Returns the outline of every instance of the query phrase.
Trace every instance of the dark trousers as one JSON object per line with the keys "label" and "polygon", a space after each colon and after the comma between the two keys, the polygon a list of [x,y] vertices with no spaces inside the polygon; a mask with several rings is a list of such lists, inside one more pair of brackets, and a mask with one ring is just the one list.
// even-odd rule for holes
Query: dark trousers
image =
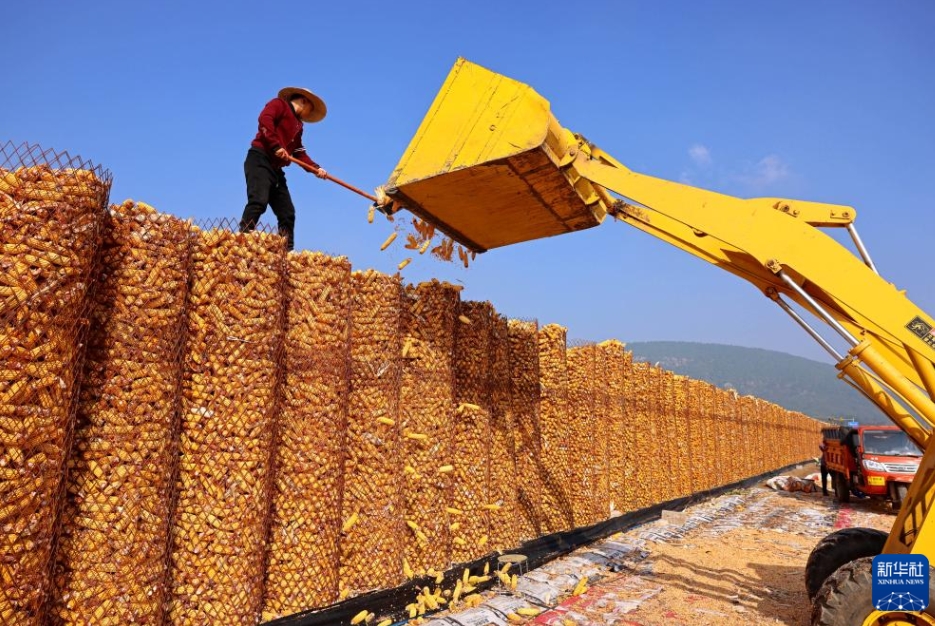
{"label": "dark trousers", "polygon": [[824,495],[828,495],[827,484],[827,480],[829,473],[826,464],[822,461],[820,464],[821,481],[822,485],[822,491]]}
{"label": "dark trousers", "polygon": [[293,250],[294,243],[295,210],[283,170],[273,165],[265,152],[252,148],[247,153],[244,165],[248,200],[240,224],[240,232],[249,232],[255,228],[261,216],[269,205],[277,218],[279,233],[286,238],[288,250]]}

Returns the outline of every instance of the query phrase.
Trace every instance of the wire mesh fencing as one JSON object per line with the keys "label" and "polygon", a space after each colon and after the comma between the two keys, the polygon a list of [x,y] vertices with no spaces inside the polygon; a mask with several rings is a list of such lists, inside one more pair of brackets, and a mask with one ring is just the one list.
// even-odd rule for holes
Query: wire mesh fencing
{"label": "wire mesh fencing", "polygon": [[593,344],[580,344],[568,348],[566,355],[568,389],[565,444],[568,465],[562,478],[562,487],[571,502],[573,527],[582,526],[596,522],[597,510],[601,508],[595,501],[599,496],[599,483],[606,475],[604,468],[606,457],[606,422],[604,418],[603,407],[598,397],[599,378],[597,360],[597,347]]}
{"label": "wire mesh fencing", "polygon": [[570,446],[570,436],[567,355],[567,330],[558,324],[549,324],[539,329],[538,336],[540,385],[541,389],[539,419],[541,445],[542,499],[547,532],[558,532],[575,527],[574,509],[570,494],[567,489],[568,478],[574,470],[572,466],[573,451]]}
{"label": "wire mesh fencing", "polygon": [[691,446],[696,426],[691,418],[690,395],[690,378],[678,374],[675,378],[675,411],[679,430],[676,444],[677,466],[679,473],[680,495],[685,496],[692,494],[695,490],[692,466],[692,458],[693,452]]}
{"label": "wire mesh fencing", "polygon": [[190,224],[129,200],[107,212],[90,313],[91,324],[68,475],[66,503],[56,561],[51,621],[60,624],[85,624],[90,619],[111,619],[121,623],[139,622],[160,623],[166,592],[168,533],[177,446],[179,389],[190,256]]}
{"label": "wire mesh fencing", "polygon": [[518,547],[521,540],[521,515],[518,505],[518,494],[519,474],[517,470],[517,439],[511,387],[509,330],[507,318],[495,313],[491,320],[488,370],[491,408],[490,415],[491,438],[488,474],[488,497],[492,503],[498,503],[501,507],[490,519],[490,549],[504,551]]}
{"label": "wire mesh fencing", "polygon": [[648,507],[656,501],[656,486],[661,479],[663,471],[660,460],[657,454],[658,448],[655,440],[654,423],[652,408],[652,397],[649,383],[650,366],[643,362],[635,362],[624,384],[624,391],[627,401],[625,406],[626,420],[632,429],[630,437],[633,448],[639,451],[639,463],[634,463],[632,474],[628,472],[634,481],[633,508],[638,509]]}
{"label": "wire mesh fencing", "polygon": [[606,439],[607,503],[606,513],[620,512],[624,513],[632,510],[636,503],[635,488],[635,475],[638,459],[632,444],[633,429],[627,421],[626,412],[625,380],[631,375],[632,355],[626,351],[622,343],[615,340],[609,340],[598,344],[599,351],[600,375],[606,379],[606,391],[605,410],[607,422],[603,433],[595,433],[596,438],[602,436]]}
{"label": "wire mesh fencing", "polygon": [[666,460],[667,469],[665,499],[677,498],[681,493],[681,475],[678,445],[680,437],[683,433],[676,405],[675,392],[675,373],[664,369],[657,369],[658,403],[659,411],[658,415],[661,440],[662,454]]}
{"label": "wire mesh fencing", "polygon": [[88,322],[89,292],[102,221],[111,186],[111,173],[76,156],[25,143],[17,145],[10,142],[0,145],[0,491],[3,495],[0,517],[3,534],[0,550],[0,622],[7,624],[34,624],[40,622],[51,581],[51,562],[64,492],[64,472],[76,407],[76,399]]}
{"label": "wire mesh fencing", "polygon": [[451,496],[452,478],[461,460],[454,452],[451,434],[454,415],[455,370],[453,361],[458,304],[460,289],[447,283],[432,281],[407,287],[401,354],[403,364],[400,395],[400,425],[403,433],[402,450],[405,478],[405,515],[407,527],[404,572],[408,575],[424,575],[430,571],[445,571],[451,561],[452,533],[446,508]]}
{"label": "wire mesh fencing", "polygon": [[[370,590],[395,586],[403,582],[403,562],[406,539],[404,533],[404,496],[399,399],[401,379],[401,338],[403,318],[403,290],[399,277],[368,270],[352,272],[351,334],[351,366],[342,509],[342,527],[340,569],[340,597],[359,594]],[[410,438],[416,433],[404,433]]]}
{"label": "wire mesh fencing", "polygon": [[260,616],[265,575],[265,547],[271,507],[272,449],[275,437],[283,336],[285,239],[263,231],[232,233],[233,224],[223,221],[198,229],[193,236],[192,283],[187,305],[187,338],[183,366],[177,499],[172,526],[168,620],[173,623],[255,624]]}
{"label": "wire mesh fencing", "polygon": [[494,308],[487,302],[464,301],[460,303],[454,355],[456,388],[455,401],[457,405],[451,433],[454,459],[453,486],[450,505],[456,512],[451,519],[456,528],[452,533],[452,560],[460,563],[474,560],[488,551],[489,531],[491,515],[498,507],[491,502],[488,487],[488,472],[490,464],[491,422],[491,401],[489,372],[490,360],[490,333]]}
{"label": "wire mesh fencing", "polygon": [[263,617],[269,619],[334,603],[338,600],[341,520],[350,366],[351,267],[347,259],[314,252],[300,252],[288,256],[286,329],[282,383],[282,400],[275,454],[275,476],[272,519],[269,540]]}
{"label": "wire mesh fencing", "polygon": [[537,322],[530,320],[509,319],[507,324],[510,376],[510,409],[515,430],[514,444],[517,479],[517,504],[519,511],[519,531],[521,540],[528,540],[539,536],[544,532],[545,514],[542,504],[542,492],[544,487],[541,451],[540,404],[540,378]]}

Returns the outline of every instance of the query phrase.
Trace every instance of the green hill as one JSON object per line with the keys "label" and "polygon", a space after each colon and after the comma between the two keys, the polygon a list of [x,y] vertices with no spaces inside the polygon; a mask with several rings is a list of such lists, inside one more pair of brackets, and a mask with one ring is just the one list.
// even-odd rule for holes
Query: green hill
{"label": "green hill", "polygon": [[648,362],[667,370],[711,383],[721,388],[734,389],[740,394],[756,396],[818,419],[844,418],[865,423],[889,423],[888,418],[851,386],[837,378],[837,370],[831,365],[775,351],[717,344],[656,341],[627,343],[626,348],[633,352],[634,360]]}

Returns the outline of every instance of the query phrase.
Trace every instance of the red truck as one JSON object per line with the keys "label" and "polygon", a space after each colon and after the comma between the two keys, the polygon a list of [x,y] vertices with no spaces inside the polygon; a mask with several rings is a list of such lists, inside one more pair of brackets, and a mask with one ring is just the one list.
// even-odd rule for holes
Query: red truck
{"label": "red truck", "polygon": [[880,497],[889,499],[895,509],[899,507],[918,468],[922,452],[902,429],[894,425],[869,425],[865,426],[841,426],[823,429],[823,462],[831,479],[836,499],[840,502],[848,502],[852,493],[861,497]]}

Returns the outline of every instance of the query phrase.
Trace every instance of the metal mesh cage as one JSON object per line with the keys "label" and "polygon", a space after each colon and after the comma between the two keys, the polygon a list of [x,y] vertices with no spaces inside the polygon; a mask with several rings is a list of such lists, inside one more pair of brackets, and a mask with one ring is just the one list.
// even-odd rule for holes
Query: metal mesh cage
{"label": "metal mesh cage", "polygon": [[655,434],[652,428],[653,421],[650,407],[651,393],[649,386],[649,365],[642,362],[634,362],[624,385],[624,390],[627,400],[625,407],[626,421],[631,428],[631,440],[634,450],[639,452],[634,456],[632,478],[634,487],[632,491],[634,499],[633,508],[638,509],[649,506],[655,502],[654,490],[662,475],[654,441]]}
{"label": "metal mesh cage", "polygon": [[503,316],[494,315],[491,326],[489,367],[491,412],[490,416],[491,430],[491,449],[488,474],[490,500],[501,505],[500,510],[490,518],[490,543],[492,549],[502,551],[509,550],[519,545],[521,537],[520,518],[517,499],[518,476],[516,452],[517,448],[510,379],[510,352],[508,322]]}
{"label": "metal mesh cage", "polygon": [[599,483],[606,473],[602,470],[604,455],[600,449],[601,445],[606,446],[607,437],[601,432],[604,426],[603,407],[598,403],[597,348],[594,344],[580,344],[568,349],[566,355],[568,388],[567,397],[567,414],[564,420],[566,432],[565,442],[566,448],[565,453],[569,461],[563,479],[563,489],[571,502],[573,525],[577,527],[596,522],[597,511],[601,508],[595,501],[599,494]]}
{"label": "metal mesh cage", "polygon": [[607,380],[606,423],[604,436],[598,433],[598,437],[603,436],[607,438],[608,508],[605,512],[618,511],[625,513],[633,509],[635,504],[635,482],[634,477],[638,457],[632,446],[632,436],[633,430],[627,420],[626,413],[625,381],[631,374],[632,356],[619,341],[609,340],[599,344],[603,375]]}
{"label": "metal mesh cage", "polygon": [[452,558],[454,562],[466,562],[476,559],[488,551],[489,529],[492,507],[484,508],[491,503],[488,488],[488,476],[491,428],[490,421],[490,391],[488,375],[490,354],[490,331],[493,309],[488,302],[461,302],[459,309],[459,318],[455,344],[456,410],[451,433],[455,464],[451,506],[461,513],[452,516],[452,522],[459,525],[452,535]]}
{"label": "metal mesh cage", "polygon": [[345,596],[397,585],[403,581],[403,557],[405,545],[403,507],[404,489],[399,428],[383,423],[380,417],[399,425],[400,366],[403,295],[399,278],[370,270],[352,273],[352,307],[351,384],[348,402],[347,454],[345,459],[340,572],[341,595]]}
{"label": "metal mesh cage", "polygon": [[454,411],[454,376],[453,359],[456,312],[459,300],[459,289],[447,283],[432,281],[406,288],[407,296],[401,353],[403,362],[400,398],[400,424],[403,433],[425,435],[424,439],[404,436],[402,446],[405,477],[405,510],[407,529],[405,557],[409,567],[415,574],[424,574],[431,570],[444,571],[451,560],[451,536],[445,507],[450,497],[452,476],[461,460],[452,454],[451,428]]}
{"label": "metal mesh cage", "polygon": [[90,314],[91,324],[68,474],[66,504],[56,562],[52,617],[54,623],[79,624],[106,616],[119,622],[160,622],[164,600],[170,511],[177,446],[178,402],[190,253],[190,224],[129,200],[107,212]]}
{"label": "metal mesh cage", "polygon": [[271,504],[272,450],[275,434],[283,328],[285,240],[267,232],[233,233],[225,221],[198,230],[193,238],[192,281],[188,301],[188,335],[183,364],[178,495],[171,532],[169,620],[173,623],[255,624],[260,616],[265,571],[265,546]]}
{"label": "metal mesh cage", "polygon": [[655,379],[657,398],[657,424],[660,440],[660,452],[665,461],[666,474],[663,485],[662,500],[664,501],[678,497],[678,482],[679,478],[678,461],[676,454],[676,446],[677,440],[681,433],[675,413],[674,392],[674,374],[670,371],[662,369],[655,369]]}
{"label": "metal mesh cage", "polygon": [[9,142],[0,146],[0,492],[4,493],[0,516],[3,537],[0,546],[0,622],[7,624],[39,624],[50,585],[50,565],[63,496],[63,475],[75,412],[77,392],[88,320],[88,297],[92,268],[99,240],[101,222],[111,187],[110,173],[78,157],[25,143],[18,145]]}
{"label": "metal mesh cage", "polygon": [[338,600],[341,516],[350,359],[350,342],[351,269],[348,259],[310,252],[302,252],[288,255],[287,317],[282,384],[282,408],[279,418],[278,441],[275,447],[276,469],[264,605],[264,620],[330,604]]}
{"label": "metal mesh cage", "polygon": [[573,471],[569,436],[570,428],[568,417],[568,374],[566,354],[567,347],[566,328],[556,324],[549,324],[540,328],[538,335],[541,392],[539,417],[543,474],[543,486],[542,499],[548,532],[559,532],[575,527],[571,496],[567,489],[568,477]]}
{"label": "metal mesh cage", "polygon": [[538,335],[538,324],[534,321],[510,319],[507,324],[509,349],[510,385],[510,408],[515,429],[515,447],[517,482],[517,504],[519,511],[519,533],[522,540],[532,539],[542,534],[545,520],[541,503],[543,487],[539,415],[540,397]]}

